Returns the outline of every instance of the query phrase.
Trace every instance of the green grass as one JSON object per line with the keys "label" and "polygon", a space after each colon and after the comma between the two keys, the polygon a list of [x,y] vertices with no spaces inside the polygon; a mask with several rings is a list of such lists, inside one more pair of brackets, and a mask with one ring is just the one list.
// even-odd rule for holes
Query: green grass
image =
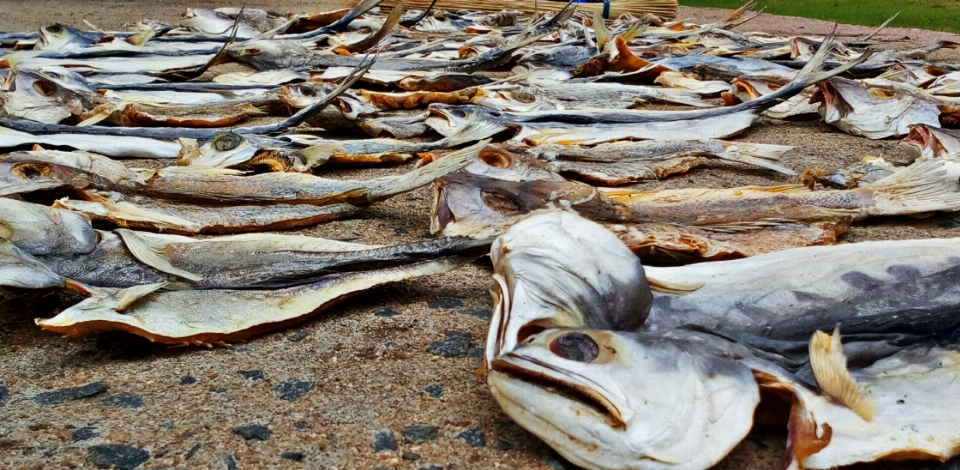
{"label": "green grass", "polygon": [[[872,26],[878,26],[899,11],[900,15],[888,26],[895,27],[909,27],[960,33],[960,0],[759,0],[757,7],[766,7],[765,12],[772,14],[812,18],[842,23]],[[698,7],[714,7],[736,9],[744,3],[740,0],[679,0],[680,5]]]}

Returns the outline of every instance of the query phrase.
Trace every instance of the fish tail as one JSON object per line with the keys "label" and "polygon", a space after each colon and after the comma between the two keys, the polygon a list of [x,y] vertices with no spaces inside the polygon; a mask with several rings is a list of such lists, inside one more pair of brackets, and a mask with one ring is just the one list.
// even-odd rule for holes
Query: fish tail
{"label": "fish tail", "polygon": [[490,137],[498,133],[503,130],[502,126],[498,123],[487,121],[479,121],[479,114],[473,114],[457,131],[441,140],[444,148],[452,147],[470,142],[476,141]]}
{"label": "fish tail", "polygon": [[725,150],[717,156],[722,159],[757,166],[775,171],[788,175],[797,175],[797,172],[780,164],[776,163],[783,154],[795,148],[791,146],[774,145],[739,142],[730,142],[725,144]]}
{"label": "fish tail", "polygon": [[862,389],[856,382],[847,368],[847,360],[843,354],[840,338],[839,325],[831,335],[821,331],[815,332],[811,338],[809,345],[810,364],[814,375],[822,391],[856,413],[866,421],[871,421],[875,415],[876,411],[874,405],[870,399],[865,397]]}
{"label": "fish tail", "polygon": [[917,162],[883,179],[851,191],[868,192],[876,201],[868,210],[868,215],[901,215],[937,211],[952,211],[960,209],[960,185],[958,185],[958,174],[960,174],[960,166],[937,160]]}
{"label": "fish tail", "polygon": [[835,37],[836,25],[833,30],[824,38],[816,53],[798,73],[792,81],[774,92],[739,105],[747,108],[759,110],[766,110],[798,94],[804,89],[809,86],[846,72],[865,61],[872,55],[873,51],[867,51],[857,58],[831,70],[823,70],[824,65],[837,44]]}
{"label": "fish tail", "polygon": [[398,194],[416,189],[430,183],[436,179],[465,167],[472,163],[481,151],[491,140],[487,139],[465,148],[455,151],[428,164],[402,175],[383,178],[370,186],[365,195],[368,202],[372,203],[383,200]]}

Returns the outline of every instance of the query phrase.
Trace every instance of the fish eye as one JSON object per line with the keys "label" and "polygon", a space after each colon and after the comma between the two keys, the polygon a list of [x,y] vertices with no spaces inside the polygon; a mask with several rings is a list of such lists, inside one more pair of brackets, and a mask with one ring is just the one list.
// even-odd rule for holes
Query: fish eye
{"label": "fish eye", "polygon": [[63,29],[61,25],[57,24],[51,24],[53,25],[48,25],[46,28],[47,32],[55,34],[57,34],[63,31]]}
{"label": "fish eye", "polygon": [[249,55],[258,55],[262,52],[261,49],[257,48],[246,48],[248,49],[244,49],[244,54]]}
{"label": "fish eye", "polygon": [[222,133],[214,138],[213,143],[214,148],[219,151],[228,151],[236,148],[242,143],[242,137],[236,134],[230,133]]}
{"label": "fish eye", "polygon": [[45,80],[38,80],[34,83],[33,88],[40,94],[47,97],[50,97],[56,94],[57,89],[55,84],[49,81]]}
{"label": "fish eye", "polygon": [[33,180],[39,178],[48,176],[50,172],[50,167],[47,165],[32,163],[22,163],[14,166],[11,170],[11,174],[20,178]]}
{"label": "fish eye", "polygon": [[558,337],[551,342],[550,346],[550,350],[555,354],[566,359],[581,362],[591,362],[599,356],[599,347],[595,341],[589,335],[578,332],[571,332]]}
{"label": "fish eye", "polygon": [[522,103],[528,104],[537,101],[534,95],[530,93],[524,92],[517,92],[513,94],[514,99]]}
{"label": "fish eye", "polygon": [[506,168],[510,166],[510,160],[507,156],[497,152],[481,152],[478,158],[480,161],[489,166],[496,168]]}
{"label": "fish eye", "polygon": [[889,99],[895,97],[896,93],[894,91],[878,88],[871,88],[867,90],[871,96],[880,99]]}
{"label": "fish eye", "polygon": [[481,195],[482,202],[490,209],[500,214],[511,215],[519,213],[520,209],[520,205],[516,202],[502,195],[491,193],[484,191]]}

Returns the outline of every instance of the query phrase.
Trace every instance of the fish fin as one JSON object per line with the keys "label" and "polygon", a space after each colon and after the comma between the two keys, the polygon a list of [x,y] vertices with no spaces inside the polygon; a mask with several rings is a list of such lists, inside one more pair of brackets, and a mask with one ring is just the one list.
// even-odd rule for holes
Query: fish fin
{"label": "fish fin", "polygon": [[866,421],[871,421],[875,415],[876,411],[873,402],[868,398],[864,397],[862,389],[856,384],[847,367],[847,361],[842,351],[839,326],[837,326],[832,335],[819,331],[815,332],[811,338],[809,345],[810,364],[814,375],[822,391],[853,411]]}
{"label": "fish fin", "polygon": [[676,282],[660,280],[647,276],[647,281],[651,290],[661,293],[676,294],[685,294],[693,292],[699,289],[705,285],[705,282],[700,281],[696,282]]}
{"label": "fish fin", "polygon": [[295,23],[305,16],[304,15],[298,14],[294,14],[290,19],[276,27],[260,34],[256,39],[272,39],[278,34],[286,30]]}
{"label": "fish fin", "polygon": [[138,285],[123,289],[117,292],[112,296],[115,301],[115,305],[112,309],[117,312],[122,312],[135,302],[140,299],[160,289],[165,287],[168,283],[157,283],[155,284]]}
{"label": "fish fin", "polygon": [[593,23],[593,28],[596,35],[596,43],[599,52],[602,52],[604,47],[610,40],[610,34],[606,27],[604,20],[602,16],[602,12],[598,10],[594,10],[592,19]]}
{"label": "fish fin", "polygon": [[178,138],[177,140],[181,147],[180,151],[177,158],[177,165],[182,166],[189,166],[194,161],[202,156],[198,142],[196,139],[186,138]]}
{"label": "fish fin", "polygon": [[127,39],[127,42],[135,46],[143,46],[151,39],[157,34],[157,27],[151,27],[132,36]]}
{"label": "fish fin", "polygon": [[870,193],[877,200],[869,210],[869,215],[899,215],[937,211],[951,211],[960,209],[960,188],[958,184],[956,166],[940,160],[930,160],[917,162],[883,179],[851,191]]}
{"label": "fish fin", "polygon": [[867,41],[873,37],[886,27],[896,18],[897,18],[902,11],[899,11],[885,21],[875,30],[871,33],[858,39],[860,41]]}
{"label": "fish fin", "polygon": [[490,143],[491,139],[485,139],[471,146],[458,150],[438,159],[431,163],[401,175],[388,177],[379,179],[379,184],[372,184],[367,192],[368,201],[373,202],[385,199],[397,194],[415,189],[427,184],[440,177],[466,167],[474,161],[484,147]]}
{"label": "fish fin", "polygon": [[631,40],[648,29],[647,25],[639,21],[635,21],[624,33],[619,34],[624,40],[629,42]]}
{"label": "fish fin", "polygon": [[76,127],[86,127],[94,125],[108,118],[112,113],[115,109],[110,105],[109,109],[101,109],[82,121],[76,124]]}
{"label": "fish fin", "polygon": [[[143,209],[132,204],[120,204],[104,201],[91,202],[103,207],[106,217],[113,221],[120,222],[128,221],[149,223],[158,228],[174,228],[191,232],[196,232],[203,228],[200,224],[189,220]],[[54,202],[54,207],[83,212],[87,212],[81,208],[71,207],[70,199],[64,198]]]}
{"label": "fish fin", "polygon": [[799,175],[796,171],[774,162],[780,159],[783,154],[795,148],[796,147],[789,146],[734,142],[724,144],[724,151],[717,155],[721,159],[758,166],[792,176]]}
{"label": "fish fin", "polygon": [[448,148],[490,137],[502,131],[504,127],[496,122],[484,121],[480,121],[478,112],[470,116],[464,125],[463,125],[453,133],[443,139],[443,147]]}
{"label": "fish fin", "polygon": [[203,280],[202,276],[177,268],[170,264],[168,260],[163,257],[161,252],[149,244],[149,242],[141,235],[136,232],[126,229],[117,229],[116,232],[121,238],[132,255],[141,262],[158,270],[196,282]]}

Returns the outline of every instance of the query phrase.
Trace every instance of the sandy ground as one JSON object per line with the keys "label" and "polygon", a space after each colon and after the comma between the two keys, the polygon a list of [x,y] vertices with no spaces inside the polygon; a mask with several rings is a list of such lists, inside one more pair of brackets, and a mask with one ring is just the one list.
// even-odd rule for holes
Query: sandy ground
{"label": "sandy ground", "polygon": [[[158,347],[130,335],[114,334],[68,340],[39,331],[32,319],[49,315],[56,297],[8,297],[0,306],[0,468],[92,467],[106,456],[149,457],[144,468],[260,468],[559,469],[567,466],[535,438],[508,420],[490,397],[481,377],[475,376],[492,301],[486,293],[491,285],[489,264],[481,262],[451,273],[370,291],[296,327],[255,338],[247,343],[212,349]],[[222,6],[210,0],[73,2],[50,0],[20,1],[0,0],[0,30],[27,30],[54,20],[81,26],[84,18],[106,29],[146,17],[172,21],[188,6]],[[840,168],[870,154],[904,159],[894,142],[851,137],[821,123],[763,120],[739,140],[799,146],[784,161],[797,171],[809,167]],[[301,233],[369,243],[390,243],[428,237],[431,189],[422,189],[372,207],[357,218],[313,227]],[[855,225],[845,241],[960,236],[947,215],[924,219],[892,218]],[[757,430],[719,466],[720,469],[780,469],[786,439],[782,430]],[[720,165],[698,169],[661,183],[671,187],[789,184],[789,177]],[[765,15],[740,29],[796,34],[827,32],[829,23]],[[919,30],[889,29],[881,37],[921,44],[960,36]],[[323,10],[331,4],[287,0],[245,4],[282,11]],[[84,398],[43,406],[43,393],[87,385]],[[431,342],[457,342],[465,357],[442,357],[427,352]],[[726,15],[722,10],[681,8],[681,16],[705,23]],[[333,172],[335,176],[366,178],[406,171],[398,168]],[[960,468],[949,464],[887,464],[868,468]],[[843,26],[840,34],[861,35],[871,28]],[[954,51],[937,53],[937,59],[960,60]],[[238,428],[257,425],[265,428],[245,428],[249,440],[238,434]]]}

